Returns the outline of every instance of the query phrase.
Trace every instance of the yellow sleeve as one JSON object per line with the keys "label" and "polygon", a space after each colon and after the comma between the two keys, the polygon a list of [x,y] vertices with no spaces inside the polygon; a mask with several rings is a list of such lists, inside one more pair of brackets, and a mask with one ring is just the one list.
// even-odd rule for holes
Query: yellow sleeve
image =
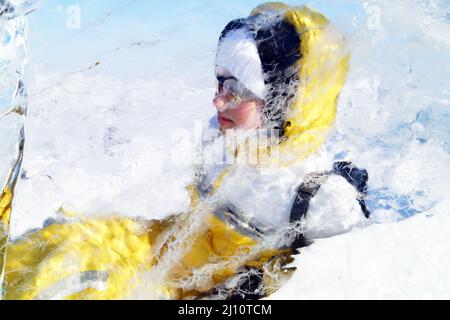
{"label": "yellow sleeve", "polygon": [[146,225],[130,219],[109,218],[105,219],[91,220],[69,224],[55,224],[38,231],[23,239],[12,243],[8,248],[5,266],[5,299],[11,299],[120,299],[127,296],[133,288],[133,279],[140,270],[151,265],[152,255],[149,234]]}

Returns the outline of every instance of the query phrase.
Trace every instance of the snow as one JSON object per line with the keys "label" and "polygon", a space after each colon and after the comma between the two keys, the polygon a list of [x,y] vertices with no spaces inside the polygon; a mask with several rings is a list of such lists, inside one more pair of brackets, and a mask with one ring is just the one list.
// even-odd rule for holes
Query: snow
{"label": "snow", "polygon": [[315,239],[326,238],[345,233],[351,231],[359,226],[363,226],[369,223],[362,213],[361,208],[357,200],[358,196],[356,189],[347,182],[343,177],[337,176],[331,176],[326,183],[322,185],[315,197],[311,199],[305,224],[304,234],[307,239]]}
{"label": "snow", "polygon": [[[61,85],[35,97],[27,122],[27,144],[22,176],[17,189],[14,218],[11,227],[13,236],[19,236],[28,229],[40,227],[47,217],[56,217],[59,207],[85,215],[118,212],[123,215],[161,218],[173,213],[181,212],[187,208],[189,200],[185,187],[192,182],[194,172],[189,158],[194,142],[194,120],[186,120],[187,113],[193,119],[208,119],[209,115],[197,106],[210,104],[210,90],[196,90],[188,88],[175,79],[161,79],[151,82],[142,80],[128,81],[100,76],[71,75]],[[36,81],[41,85],[47,83],[44,76]],[[184,151],[189,161],[180,160]],[[211,106],[210,115],[214,111]]]}
{"label": "snow", "polygon": [[[352,54],[351,73],[340,99],[336,126],[323,148],[331,159],[351,161],[370,172],[368,206],[373,215],[368,223],[360,223],[350,202],[354,197],[354,189],[342,190],[345,208],[349,207],[350,215],[330,216],[330,209],[320,203],[312,203],[322,215],[312,216],[310,224],[316,226],[314,243],[301,251],[293,263],[298,269],[292,278],[270,299],[450,299],[450,247],[447,242],[450,229],[448,191],[450,187],[450,79],[450,38],[449,5],[439,1],[381,1],[363,3],[352,1],[333,2],[311,1],[311,5],[327,13],[346,34]],[[17,186],[11,232],[16,237],[30,229],[40,227],[47,218],[57,216],[60,207],[87,215],[115,213],[155,219],[186,210],[190,201],[185,188],[193,179],[192,152],[196,141],[195,126],[207,126],[214,113],[211,101],[214,91],[214,49],[221,26],[217,26],[216,38],[189,39],[189,48],[181,50],[180,43],[186,43],[183,23],[190,22],[189,36],[202,24],[194,20],[171,21],[164,33],[158,34],[163,41],[147,47],[125,46],[122,38],[112,45],[105,40],[99,66],[95,64],[99,55],[91,52],[89,63],[72,58],[64,63],[71,72],[56,71],[49,61],[42,60],[42,49],[50,45],[40,38],[40,49],[35,51],[28,68],[30,95],[29,114],[26,125],[27,140],[21,180]],[[224,5],[228,10],[213,7],[209,4],[199,5],[195,16],[211,19],[211,15],[226,12],[231,19],[252,9],[239,7],[239,14]],[[105,32],[106,23],[99,32],[93,26],[89,35],[81,33],[64,41],[86,39],[86,46],[94,45],[92,37]],[[113,71],[120,64],[130,63],[131,75]],[[168,59],[157,62],[148,57],[164,57],[176,42],[179,50],[171,53]],[[256,207],[273,209],[262,198]],[[130,62],[121,51],[138,58]],[[32,37],[31,47],[39,41]],[[370,15],[380,11],[380,18]],[[119,14],[111,20],[120,20]],[[205,51],[197,50],[204,45]]]}
{"label": "snow", "polygon": [[447,239],[450,231],[449,214],[435,215],[421,214],[401,222],[375,225],[330,238],[318,240],[308,248],[303,249],[293,265],[298,268],[294,275],[271,299],[427,299],[448,299],[450,286],[450,250]]}

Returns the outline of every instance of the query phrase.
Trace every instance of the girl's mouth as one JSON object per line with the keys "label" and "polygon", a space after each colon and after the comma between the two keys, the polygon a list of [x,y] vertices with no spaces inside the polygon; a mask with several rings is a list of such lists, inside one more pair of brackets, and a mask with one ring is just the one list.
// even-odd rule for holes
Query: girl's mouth
{"label": "girl's mouth", "polygon": [[218,121],[221,126],[229,124],[232,124],[233,122],[233,121],[219,114],[218,117]]}

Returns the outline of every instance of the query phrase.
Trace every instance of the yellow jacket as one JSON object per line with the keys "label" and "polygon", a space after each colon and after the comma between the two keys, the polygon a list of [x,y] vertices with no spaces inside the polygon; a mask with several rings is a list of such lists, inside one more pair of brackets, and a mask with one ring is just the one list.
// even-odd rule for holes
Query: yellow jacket
{"label": "yellow jacket", "polygon": [[[214,214],[216,208],[210,208],[199,199],[198,190],[191,186],[192,208],[189,212],[160,221],[145,221],[114,216],[94,219],[79,219],[68,223],[51,225],[26,236],[9,245],[5,266],[4,299],[124,299],[129,297],[178,299],[198,296],[225,282],[245,266],[256,267],[269,272],[279,269],[279,264],[275,258],[289,253],[289,250],[263,247],[259,238],[242,232],[221,214]],[[324,16],[306,7],[291,7],[278,3],[268,3],[255,9],[251,15],[277,10],[284,19],[295,27],[300,38],[302,56],[297,65],[301,81],[299,88],[300,93],[290,107],[285,128],[285,138],[280,145],[281,164],[299,161],[317,149],[335,120],[337,99],[346,78],[349,56],[345,50],[342,38],[332,30]],[[270,161],[270,151],[262,150],[265,158]],[[214,185],[219,188],[221,180],[227,178],[223,174]],[[151,290],[148,295],[142,292]]]}

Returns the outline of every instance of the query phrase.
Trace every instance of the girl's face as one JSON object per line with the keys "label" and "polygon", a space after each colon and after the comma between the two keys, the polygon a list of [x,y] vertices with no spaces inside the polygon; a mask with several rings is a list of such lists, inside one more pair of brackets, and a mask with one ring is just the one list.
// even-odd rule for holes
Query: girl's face
{"label": "girl's face", "polygon": [[263,101],[251,95],[247,95],[241,92],[238,94],[242,95],[236,99],[237,94],[227,86],[228,82],[225,82],[225,88],[220,83],[217,92],[213,101],[218,113],[218,123],[219,121],[221,132],[230,129],[236,129],[253,130],[259,128],[262,124],[262,113]]}
{"label": "girl's face", "polygon": [[218,121],[220,125],[220,129],[223,131],[229,129],[255,129],[259,128],[262,124],[261,114],[262,104],[260,101],[248,101],[242,102],[238,105],[233,108],[227,108],[228,101],[227,98],[217,93],[213,101],[217,109],[218,113]]}

